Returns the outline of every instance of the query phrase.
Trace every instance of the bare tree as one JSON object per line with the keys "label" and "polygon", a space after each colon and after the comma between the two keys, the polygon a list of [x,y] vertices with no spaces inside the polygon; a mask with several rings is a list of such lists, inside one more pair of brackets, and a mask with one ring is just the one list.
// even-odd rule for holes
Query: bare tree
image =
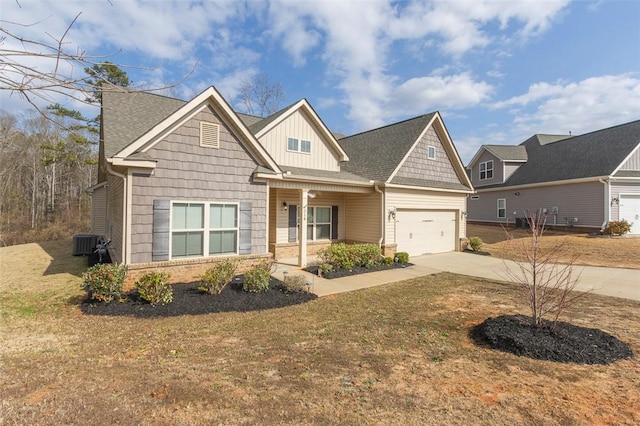
{"label": "bare tree", "polygon": [[280,107],[280,103],[283,101],[285,94],[281,84],[277,82],[271,82],[267,73],[261,72],[244,82],[241,88],[241,101],[244,112],[262,117],[269,115],[277,111]]}
{"label": "bare tree", "polygon": [[[531,234],[526,238],[515,239],[508,231],[509,247],[517,266],[506,268],[507,278],[524,287],[527,293],[531,314],[532,324],[537,327],[542,327],[545,317],[551,316],[552,325],[556,323],[559,317],[568,307],[585,294],[574,291],[579,279],[579,274],[574,273],[574,267],[578,255],[567,255],[568,251],[565,243],[550,246],[542,244],[542,238],[545,232],[546,218],[542,211],[525,212],[525,218]],[[569,259],[562,264],[558,263],[560,258]]]}
{"label": "bare tree", "polygon": [[[35,39],[24,37],[19,34],[21,28],[27,28],[39,24],[38,22],[27,24],[0,20],[0,90],[6,90],[17,94],[43,115],[47,115],[40,109],[38,100],[43,100],[47,103],[56,103],[56,97],[62,96],[81,102],[90,104],[100,97],[99,93],[107,91],[131,91],[135,90],[154,91],[162,91],[175,86],[177,83],[158,88],[134,87],[119,84],[101,76],[100,71],[109,71],[107,64],[117,67],[131,69],[140,67],[111,63],[106,60],[114,55],[90,55],[78,48],[75,50],[68,48],[66,38],[82,13],[78,13],[61,36],[56,36],[46,33],[50,41],[40,41]],[[194,67],[181,81],[187,77],[196,69]]]}

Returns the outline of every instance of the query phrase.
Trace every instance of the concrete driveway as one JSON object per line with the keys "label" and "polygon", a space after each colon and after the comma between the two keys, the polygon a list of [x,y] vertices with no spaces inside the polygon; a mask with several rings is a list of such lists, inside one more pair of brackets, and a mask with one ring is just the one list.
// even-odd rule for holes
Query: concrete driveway
{"label": "concrete driveway", "polygon": [[[448,272],[500,281],[508,281],[507,268],[517,268],[516,263],[492,257],[465,252],[452,252],[446,253],[417,256],[410,259],[413,266],[404,268],[358,275],[329,280],[314,276],[304,272],[294,266],[280,263],[278,269],[274,275],[281,280],[284,272],[292,274],[304,274],[311,285],[311,291],[319,296],[323,296],[360,289],[442,272]],[[631,299],[640,301],[640,270],[634,269],[576,266],[574,270],[580,277],[576,290],[585,291],[592,291],[597,294]]]}

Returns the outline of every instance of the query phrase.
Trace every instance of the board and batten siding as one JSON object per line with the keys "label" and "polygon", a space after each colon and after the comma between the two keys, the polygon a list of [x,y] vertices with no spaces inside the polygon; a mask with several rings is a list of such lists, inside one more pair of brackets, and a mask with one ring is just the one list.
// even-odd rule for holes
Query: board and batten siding
{"label": "board and batten siding", "polygon": [[[552,225],[565,225],[565,218],[578,219],[572,226],[593,227],[600,227],[604,220],[604,185],[598,181],[561,185],[551,185],[539,187],[520,189],[506,189],[498,191],[480,192],[476,195],[478,199],[470,199],[468,203],[468,220],[502,223],[514,223],[515,219],[525,217],[526,211],[536,211],[544,208],[548,209],[548,215],[547,224]],[[506,219],[498,219],[497,214],[497,199],[506,199]],[[555,217],[551,213],[554,207],[558,207],[558,213]]]}
{"label": "board and batten siding", "polygon": [[[261,136],[259,140],[277,164],[286,169],[286,166],[331,171],[340,171],[340,166],[338,158],[312,121],[304,112],[297,110],[279,124],[265,134]],[[291,152],[287,151],[288,138],[295,138],[299,140],[307,140],[311,142],[311,153]]]}
{"label": "board and batten siding", "polygon": [[[267,193],[266,184],[251,182],[251,176],[257,164],[244,147],[220,120],[211,108],[206,108],[193,118],[160,141],[147,152],[158,163],[152,176],[132,176],[132,220],[131,263],[143,263],[152,261],[152,244],[153,200],[158,199],[176,201],[228,202],[231,203],[250,202],[252,207],[251,244],[251,254],[263,254],[267,251],[266,236],[266,213]],[[199,143],[199,121],[206,121],[220,124],[220,148],[201,147]]]}
{"label": "board and batten siding", "polygon": [[[300,190],[278,189],[274,189],[271,193],[272,200],[275,197],[275,210],[276,222],[275,243],[282,244],[289,242],[289,214],[288,210],[284,210],[283,201],[290,205],[300,205]],[[344,239],[345,231],[345,194],[334,192],[318,192],[316,198],[308,198],[308,207],[327,207],[338,206],[338,235],[339,239]]]}
{"label": "board and batten siding", "polygon": [[640,149],[636,148],[635,152],[628,158],[620,168],[620,170],[630,170],[639,171],[640,169]]}
{"label": "board and batten siding", "polygon": [[[635,194],[640,195],[640,183],[630,183],[612,182],[610,189],[610,194],[611,198],[620,199],[620,194],[624,194],[628,195]],[[610,216],[612,221],[616,221],[619,220],[619,203],[612,202],[611,205],[611,214]]]}
{"label": "board and batten siding", "polygon": [[123,238],[123,229],[124,219],[123,214],[124,198],[124,182],[122,178],[108,174],[107,179],[107,196],[109,201],[107,207],[107,225],[106,236],[107,240],[111,240],[109,247],[109,251],[111,259],[114,263],[124,263],[122,248]]}
{"label": "board and batten siding", "polygon": [[[444,193],[433,191],[416,191],[400,189],[387,189],[385,190],[386,198],[385,210],[394,209],[434,210],[443,211],[456,211],[458,223],[458,237],[463,239],[466,235],[466,221],[460,219],[461,213],[467,210],[467,194],[448,193]],[[396,224],[394,219],[385,221],[385,244],[391,244],[396,243]]]}
{"label": "board and batten siding", "polygon": [[366,243],[378,243],[381,236],[381,225],[380,221],[383,214],[381,204],[381,194],[377,193],[369,194],[347,194],[346,199],[345,217],[346,227],[345,240]]}
{"label": "board and batten siding", "polygon": [[[471,174],[470,178],[474,187],[480,187],[484,185],[491,185],[498,184],[503,182],[503,168],[500,159],[485,149],[476,161],[472,165]],[[493,177],[489,179],[480,180],[479,164],[491,160],[493,161]]]}
{"label": "board and batten siding", "polygon": [[[451,183],[461,183],[457,175],[451,160],[440,139],[433,127],[429,127],[423,136],[403,163],[395,176],[399,177],[412,178],[417,179]],[[435,159],[428,159],[428,147],[432,145],[435,149]]]}

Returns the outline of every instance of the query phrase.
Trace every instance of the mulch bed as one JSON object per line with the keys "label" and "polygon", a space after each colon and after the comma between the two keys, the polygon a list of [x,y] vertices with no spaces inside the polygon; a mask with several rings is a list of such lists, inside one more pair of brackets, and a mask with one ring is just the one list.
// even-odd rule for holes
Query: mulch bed
{"label": "mulch bed", "polygon": [[550,328],[551,324],[547,323],[541,328],[532,327],[530,318],[522,315],[505,315],[488,319],[471,329],[469,335],[476,344],[485,345],[498,350],[537,359],[569,363],[590,364],[608,364],[623,359],[632,357],[633,353],[629,346],[608,333],[596,329],[577,326],[564,322],[557,321],[554,329]]}
{"label": "mulch bed", "polygon": [[[338,269],[322,273],[322,277],[328,279],[340,278],[342,277],[361,274],[403,268],[405,268],[414,265],[410,263],[394,263],[387,265],[381,265],[369,268],[357,266],[349,270],[345,269]],[[314,265],[302,269],[305,271],[317,275],[319,266]]]}
{"label": "mulch bed", "polygon": [[173,284],[173,300],[170,304],[153,306],[139,297],[137,291],[133,290],[123,295],[122,299],[106,303],[87,299],[81,303],[80,307],[84,314],[110,316],[159,317],[189,315],[197,315],[224,312],[244,312],[279,308],[308,302],[317,298],[315,294],[306,292],[292,293],[284,293],[281,281],[272,277],[270,281],[270,287],[268,291],[256,293],[250,293],[242,290],[243,276],[239,276],[226,286],[219,295],[211,295],[198,290],[199,282]]}

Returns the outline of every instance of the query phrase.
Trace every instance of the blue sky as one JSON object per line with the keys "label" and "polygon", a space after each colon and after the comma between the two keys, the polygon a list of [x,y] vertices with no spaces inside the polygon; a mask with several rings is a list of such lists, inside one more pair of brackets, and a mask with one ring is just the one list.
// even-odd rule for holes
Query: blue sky
{"label": "blue sky", "polygon": [[[331,131],[351,134],[439,110],[465,165],[481,144],[518,144],[535,133],[579,134],[640,119],[640,1],[471,1],[299,1],[125,1],[119,0],[65,1],[2,0],[1,26],[39,41],[61,36],[77,14],[81,14],[67,35],[65,48],[121,64],[138,88],[157,88],[180,83],[162,93],[187,100],[213,84],[233,106],[240,106],[238,95],[241,84],[257,72],[265,71],[273,82],[281,82],[287,94],[282,107],[306,97]],[[29,107],[20,97],[3,89],[0,93],[0,107],[14,114]],[[60,97],[49,98],[75,108],[86,108]],[[53,65],[49,62],[32,60],[42,71]]]}

